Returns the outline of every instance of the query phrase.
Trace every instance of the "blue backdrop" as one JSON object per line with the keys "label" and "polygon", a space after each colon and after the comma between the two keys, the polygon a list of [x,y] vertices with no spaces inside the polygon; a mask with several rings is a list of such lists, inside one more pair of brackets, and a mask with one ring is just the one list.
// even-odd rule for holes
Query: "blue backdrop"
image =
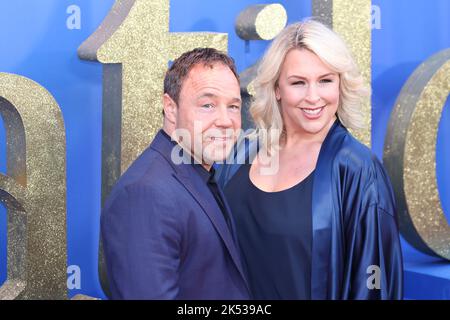
{"label": "blue backdrop", "polygon": [[[97,28],[113,5],[114,0],[17,0],[0,2],[0,38],[2,42],[0,53],[0,72],[8,72],[22,75],[32,79],[46,88],[55,98],[62,110],[65,123],[67,140],[67,217],[68,265],[78,265],[81,270],[81,288],[70,290],[70,295],[81,293],[97,297],[104,297],[99,285],[97,274],[97,250],[100,208],[102,69],[101,64],[79,60],[76,53],[78,47]],[[372,0],[373,8],[380,11],[380,25],[372,30],[372,84],[373,92],[372,149],[381,158],[388,119],[395,101],[403,85],[418,65],[435,53],[450,46],[450,2],[446,0]],[[248,5],[260,3],[271,3],[275,1],[247,0],[234,1],[216,0],[170,0],[170,31],[201,31],[224,32],[229,33],[229,52],[235,59],[240,72],[252,65],[262,54],[268,45],[268,41],[251,41],[246,43],[235,35],[234,22],[239,13]],[[450,278],[450,263],[420,254],[403,241],[405,260],[405,294],[407,298],[450,298],[450,279],[443,290],[440,279],[446,275]],[[439,127],[437,151],[437,176],[442,205],[450,222],[450,151],[448,147],[450,143],[450,111],[447,100]],[[311,0],[285,0],[277,2],[285,6],[289,23],[311,15]],[[6,279],[6,214],[3,207],[0,212],[0,284]],[[5,132],[1,126],[0,135],[0,171],[6,172],[5,143]],[[78,6],[81,14],[80,25],[67,25],[72,12],[67,10],[72,5]],[[437,277],[430,279],[418,271],[431,264],[441,266],[430,271]]]}

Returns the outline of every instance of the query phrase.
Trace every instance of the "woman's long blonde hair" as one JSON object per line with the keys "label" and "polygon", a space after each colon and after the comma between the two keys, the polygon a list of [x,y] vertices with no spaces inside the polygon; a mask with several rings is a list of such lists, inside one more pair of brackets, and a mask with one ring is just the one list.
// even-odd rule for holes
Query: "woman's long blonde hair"
{"label": "woman's long blonde hair", "polygon": [[340,95],[337,116],[343,125],[348,128],[355,129],[362,128],[361,102],[363,97],[367,95],[368,90],[365,86],[360,72],[349,49],[339,35],[321,23],[314,20],[309,19],[304,21],[291,24],[284,28],[274,40],[266,52],[259,65],[257,75],[254,81],[254,99],[249,110],[255,124],[257,131],[265,136],[262,140],[263,145],[269,152],[278,146],[284,127],[279,103],[276,98],[275,91],[282,66],[288,52],[293,49],[306,49],[316,54],[328,67],[339,75],[340,81]]}

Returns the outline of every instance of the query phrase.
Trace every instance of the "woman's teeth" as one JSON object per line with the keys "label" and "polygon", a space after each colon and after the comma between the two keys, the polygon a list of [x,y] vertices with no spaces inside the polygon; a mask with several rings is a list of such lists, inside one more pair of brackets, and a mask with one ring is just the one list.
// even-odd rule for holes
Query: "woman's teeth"
{"label": "woman's teeth", "polygon": [[310,109],[303,108],[302,110],[306,113],[310,115],[316,115],[320,113],[324,107],[320,107],[322,108]]}

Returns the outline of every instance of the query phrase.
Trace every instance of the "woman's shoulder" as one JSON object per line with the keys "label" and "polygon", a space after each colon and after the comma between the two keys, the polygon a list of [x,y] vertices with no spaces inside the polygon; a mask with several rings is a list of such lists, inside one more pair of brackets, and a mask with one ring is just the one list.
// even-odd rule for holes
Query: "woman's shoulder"
{"label": "woman's shoulder", "polygon": [[[341,147],[335,159],[339,164],[333,167],[339,170],[336,175],[342,178],[345,176],[343,180],[348,182],[348,187],[352,188],[356,186],[362,190],[362,193],[366,195],[365,198],[375,202],[387,212],[393,214],[394,210],[394,199],[392,187],[388,174],[379,158],[365,145],[359,141],[349,133],[344,139]],[[367,196],[371,194],[374,196]]]}
{"label": "woman's shoulder", "polygon": [[381,162],[375,154],[365,145],[358,140],[349,132],[347,132],[342,142],[342,144],[334,160],[345,166],[350,170],[361,171],[366,171],[371,172],[379,170],[382,166]]}
{"label": "woman's shoulder", "polygon": [[364,200],[372,201],[385,209],[386,212],[394,212],[392,188],[389,177],[380,160],[368,147],[359,141],[349,132],[345,129],[338,131],[340,142],[332,159],[327,159],[331,161],[331,169],[336,183],[341,184],[343,190],[361,190],[353,194],[364,194]]}

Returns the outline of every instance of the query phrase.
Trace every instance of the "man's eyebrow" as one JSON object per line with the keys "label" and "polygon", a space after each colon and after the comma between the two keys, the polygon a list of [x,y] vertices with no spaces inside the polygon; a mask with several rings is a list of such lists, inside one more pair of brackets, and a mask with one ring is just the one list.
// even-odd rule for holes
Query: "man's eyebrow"
{"label": "man's eyebrow", "polygon": [[[210,98],[217,98],[218,96],[212,93],[210,93],[206,92],[208,93],[204,93],[199,96],[198,99],[200,99],[205,97]],[[232,97],[231,99],[230,97],[230,102],[233,103],[240,103],[243,101],[238,97]]]}
{"label": "man's eyebrow", "polygon": [[216,95],[215,94],[206,92],[206,93],[201,94],[198,98],[200,99],[201,98],[206,97],[211,98],[215,98],[218,96]]}
{"label": "man's eyebrow", "polygon": [[240,103],[243,101],[239,98],[237,97],[235,97],[231,99],[230,102],[235,103],[235,102]]}

